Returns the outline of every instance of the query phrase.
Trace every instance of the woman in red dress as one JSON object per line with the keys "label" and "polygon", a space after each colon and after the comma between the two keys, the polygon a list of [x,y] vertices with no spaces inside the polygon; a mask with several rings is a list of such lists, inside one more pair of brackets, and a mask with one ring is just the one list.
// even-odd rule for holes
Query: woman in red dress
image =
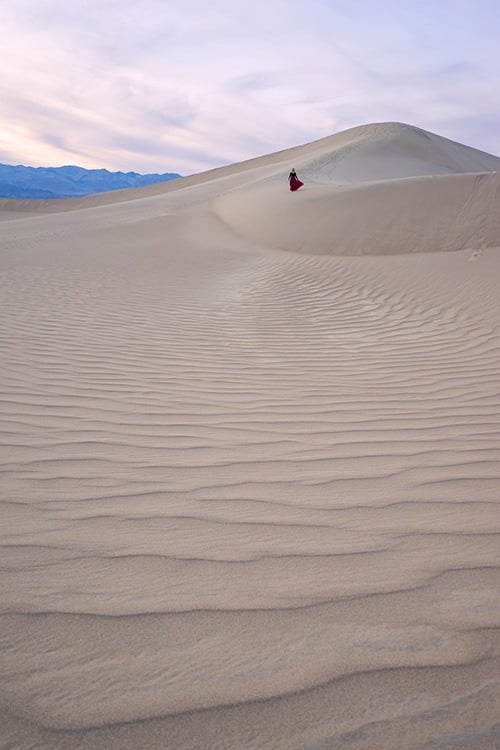
{"label": "woman in red dress", "polygon": [[303,186],[304,183],[299,180],[296,173],[295,168],[292,168],[292,169],[289,175],[289,181],[290,189],[291,191],[295,191],[299,189]]}

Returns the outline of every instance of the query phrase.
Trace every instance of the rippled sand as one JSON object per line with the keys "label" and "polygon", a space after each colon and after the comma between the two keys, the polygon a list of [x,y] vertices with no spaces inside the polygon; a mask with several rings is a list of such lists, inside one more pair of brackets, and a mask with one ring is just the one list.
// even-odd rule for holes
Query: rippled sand
{"label": "rippled sand", "polygon": [[[164,748],[174,750],[408,750],[413,749],[492,750],[499,745],[500,492],[500,160],[409,127],[382,125],[362,128],[286,152],[160,186],[65,203],[0,202],[1,305],[0,310],[0,378],[2,460],[0,741],[10,749]],[[297,195],[287,192],[286,176],[293,165],[306,185]]]}

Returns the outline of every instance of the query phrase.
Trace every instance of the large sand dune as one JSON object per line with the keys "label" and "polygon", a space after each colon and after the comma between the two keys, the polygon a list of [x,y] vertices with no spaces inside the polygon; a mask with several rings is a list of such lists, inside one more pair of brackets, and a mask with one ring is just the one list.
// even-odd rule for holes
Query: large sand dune
{"label": "large sand dune", "polygon": [[[7,748],[220,750],[417,750],[492,750],[500,744],[499,626],[500,356],[500,159],[406,125],[382,124],[357,128],[301,147],[161,185],[64,202],[0,201],[2,469],[0,746]],[[287,190],[287,174],[293,165],[306,185],[295,195]]]}

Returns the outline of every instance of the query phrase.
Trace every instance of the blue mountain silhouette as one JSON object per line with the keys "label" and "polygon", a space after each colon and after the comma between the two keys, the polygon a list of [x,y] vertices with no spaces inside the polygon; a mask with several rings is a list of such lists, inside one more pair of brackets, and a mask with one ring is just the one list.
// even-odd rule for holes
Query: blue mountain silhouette
{"label": "blue mountain silhouette", "polygon": [[174,179],[181,176],[176,173],[150,174],[141,174],[133,172],[111,172],[105,169],[93,169],[89,170],[76,166],[50,167],[32,167],[19,165],[15,166],[0,164],[0,198],[42,199],[79,197],[92,194],[128,188],[134,188]]}

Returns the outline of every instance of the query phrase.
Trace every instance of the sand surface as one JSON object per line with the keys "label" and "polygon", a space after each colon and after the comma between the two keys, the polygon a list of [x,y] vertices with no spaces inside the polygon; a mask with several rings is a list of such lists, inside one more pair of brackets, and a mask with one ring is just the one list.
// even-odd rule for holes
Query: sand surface
{"label": "sand surface", "polygon": [[[500,512],[500,159],[408,126],[381,124],[358,128],[298,148],[158,186],[62,202],[0,201],[0,374],[2,479],[0,533],[0,746],[12,750],[138,749],[191,750],[494,750],[500,747]],[[287,175],[293,165],[306,186],[294,195],[287,190]]]}

